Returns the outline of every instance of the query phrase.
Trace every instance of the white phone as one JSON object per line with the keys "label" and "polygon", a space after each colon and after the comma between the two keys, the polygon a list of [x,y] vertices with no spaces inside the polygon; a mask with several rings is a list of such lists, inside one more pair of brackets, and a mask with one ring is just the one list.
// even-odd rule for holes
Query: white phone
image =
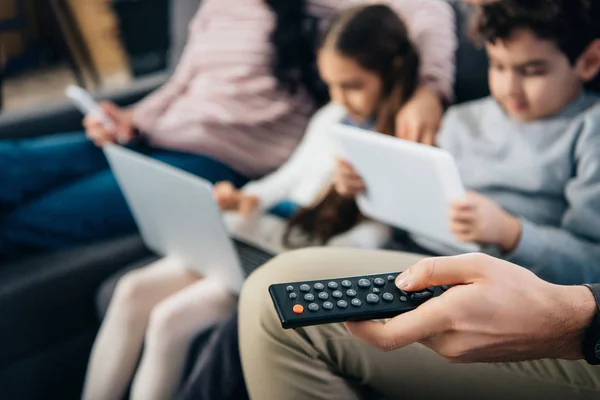
{"label": "white phone", "polygon": [[65,94],[79,110],[83,115],[92,115],[100,119],[101,122],[105,127],[114,123],[101,108],[99,104],[95,101],[88,91],[76,85],[70,85],[65,89]]}

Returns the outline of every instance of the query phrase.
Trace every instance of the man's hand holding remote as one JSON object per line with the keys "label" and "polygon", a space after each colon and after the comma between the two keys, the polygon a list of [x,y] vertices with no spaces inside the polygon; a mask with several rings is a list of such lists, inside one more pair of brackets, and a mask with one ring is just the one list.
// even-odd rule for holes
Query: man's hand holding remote
{"label": "man's hand holding remote", "polygon": [[455,285],[439,297],[430,300],[413,311],[398,316],[384,323],[375,321],[346,323],[349,333],[383,350],[390,351],[418,341],[437,352],[451,362],[507,362],[545,358],[582,359],[581,345],[585,329],[591,322],[597,306],[594,297],[588,288],[581,286],[559,286],[545,282],[529,271],[513,264],[481,254],[471,254],[461,256],[426,259],[410,268],[398,277],[397,286],[405,291],[416,291],[427,287],[441,285]]}

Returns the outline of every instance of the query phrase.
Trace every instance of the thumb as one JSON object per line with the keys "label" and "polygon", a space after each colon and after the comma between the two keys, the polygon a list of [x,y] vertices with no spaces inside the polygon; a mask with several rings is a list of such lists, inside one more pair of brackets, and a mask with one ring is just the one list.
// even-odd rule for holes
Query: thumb
{"label": "thumb", "polygon": [[432,286],[449,285],[459,285],[472,283],[483,277],[485,269],[484,267],[489,261],[485,255],[481,254],[468,254],[450,257],[427,258],[412,266],[406,271],[398,276],[396,280],[396,286],[402,290],[411,291],[418,291]]}

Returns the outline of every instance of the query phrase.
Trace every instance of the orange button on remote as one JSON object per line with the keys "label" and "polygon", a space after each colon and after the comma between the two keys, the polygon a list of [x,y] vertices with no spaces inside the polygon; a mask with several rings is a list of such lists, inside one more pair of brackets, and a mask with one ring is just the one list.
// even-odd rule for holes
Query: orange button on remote
{"label": "orange button on remote", "polygon": [[296,314],[302,314],[304,310],[304,307],[302,305],[298,304],[297,304],[293,306],[293,312]]}

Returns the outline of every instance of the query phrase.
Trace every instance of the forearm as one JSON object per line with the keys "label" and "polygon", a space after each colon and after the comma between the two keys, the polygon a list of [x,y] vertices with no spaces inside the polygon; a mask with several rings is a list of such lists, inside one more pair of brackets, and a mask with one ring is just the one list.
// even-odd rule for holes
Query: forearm
{"label": "forearm", "polygon": [[552,311],[553,315],[549,320],[550,324],[558,330],[556,337],[558,342],[549,351],[548,357],[574,360],[583,358],[582,349],[582,343],[586,329],[590,325],[595,314],[598,310],[598,305],[590,289],[584,286],[556,286],[557,296],[560,300],[559,307],[555,307]]}
{"label": "forearm", "polygon": [[514,251],[505,255],[507,260],[523,266],[531,270],[539,276],[548,281],[561,284],[578,284],[600,282],[600,244],[591,242],[576,236],[564,229],[540,226],[523,219],[521,223],[521,235],[518,243]]}

